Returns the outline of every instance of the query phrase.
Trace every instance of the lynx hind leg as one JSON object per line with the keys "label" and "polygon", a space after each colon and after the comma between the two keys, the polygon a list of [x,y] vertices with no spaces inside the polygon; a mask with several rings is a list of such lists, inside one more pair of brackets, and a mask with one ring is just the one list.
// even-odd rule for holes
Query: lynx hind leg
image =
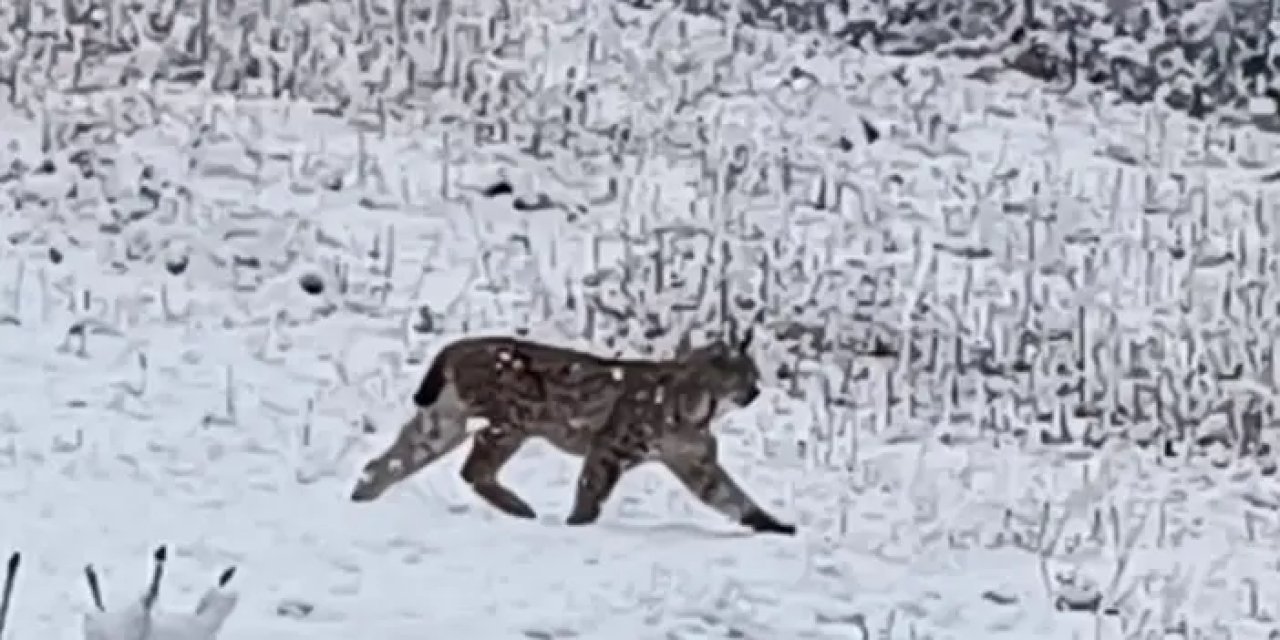
{"label": "lynx hind leg", "polygon": [[351,500],[357,502],[368,502],[377,499],[389,488],[414,474],[458,447],[466,437],[466,417],[452,414],[433,408],[419,408],[415,416],[405,423],[389,448],[366,464],[351,493]]}
{"label": "lynx hind leg", "polygon": [[622,447],[601,445],[593,445],[585,457],[577,485],[574,504],[571,512],[565,523],[572,526],[591,524],[598,520],[604,504],[612,494],[621,478],[627,471],[635,467],[643,458],[639,453]]}
{"label": "lynx hind leg", "polygon": [[477,432],[473,441],[473,447],[461,470],[461,476],[483,500],[495,508],[511,516],[526,519],[536,518],[536,513],[522,498],[501,483],[498,476],[502,468],[513,458],[528,437],[525,433],[508,427],[491,425]]}
{"label": "lynx hind leg", "polygon": [[755,503],[719,463],[715,438],[708,433],[665,443],[661,461],[684,486],[706,505],[758,533],[770,533],[792,535],[796,534],[796,527],[778,520]]}

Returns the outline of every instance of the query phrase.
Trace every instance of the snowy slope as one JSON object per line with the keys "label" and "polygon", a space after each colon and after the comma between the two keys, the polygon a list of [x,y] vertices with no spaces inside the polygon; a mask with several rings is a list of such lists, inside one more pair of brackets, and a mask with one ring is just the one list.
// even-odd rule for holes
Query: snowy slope
{"label": "snowy slope", "polygon": [[[349,449],[339,440],[353,429],[337,412],[357,409],[352,395],[326,399],[317,391],[313,413],[291,392],[308,373],[330,382],[312,349],[298,348],[273,365],[251,358],[245,344],[187,335],[184,328],[149,327],[145,337],[146,371],[140,369],[124,343],[92,335],[86,357],[60,352],[58,332],[5,327],[4,369],[6,402],[3,482],[10,521],[3,544],[22,550],[28,561],[19,585],[11,627],[19,637],[74,637],[73,613],[89,602],[78,572],[90,560],[105,568],[107,596],[119,600],[141,585],[150,546],[166,540],[175,552],[173,591],[192,601],[221,566],[239,564],[244,604],[225,632],[235,638],[432,637],[467,633],[495,637],[661,637],[670,628],[707,629],[708,637],[722,637],[734,627],[751,637],[789,636],[811,628],[818,613],[834,619],[818,637],[843,637],[839,620],[855,612],[842,577],[817,570],[835,558],[819,541],[750,538],[692,507],[671,481],[652,471],[628,479],[610,516],[596,529],[568,529],[558,524],[570,500],[576,462],[534,447],[509,471],[509,479],[548,514],[540,524],[513,522],[476,503],[455,478],[460,451],[384,501],[363,508],[344,501],[352,474],[373,441]],[[743,447],[731,448],[735,467],[753,490],[770,503],[782,502],[792,482],[785,467],[753,465]],[[237,401],[232,421],[223,407],[223,367],[234,370]],[[292,600],[315,606],[303,621],[279,614]],[[808,520],[823,513],[784,504],[779,508]],[[310,448],[300,443],[307,424],[317,436]],[[393,381],[400,398],[411,380]]]}
{"label": "snowy slope", "polygon": [[[141,588],[151,547],[167,541],[174,552],[171,607],[192,602],[224,565],[239,565],[244,600],[225,632],[235,638],[414,638],[466,634],[494,637],[615,637],[705,626],[713,638],[736,626],[753,638],[809,628],[813,620],[785,616],[794,597],[834,619],[828,634],[838,638],[847,607],[811,568],[809,543],[748,537],[691,506],[668,479],[651,470],[629,480],[609,521],[594,529],[570,530],[558,525],[571,494],[576,462],[531,446],[508,477],[548,514],[542,524],[513,523],[479,505],[456,479],[459,451],[386,500],[364,508],[345,501],[355,472],[407,410],[407,394],[423,367],[404,361],[431,355],[404,341],[400,317],[378,323],[346,312],[291,328],[289,316],[306,319],[319,303],[303,294],[293,277],[276,278],[255,292],[236,294],[214,265],[219,225],[198,226],[170,235],[151,260],[117,276],[98,260],[121,253],[88,221],[46,219],[30,225],[39,237],[5,253],[5,296],[11,324],[3,327],[5,456],[1,473],[11,520],[0,543],[26,556],[9,627],[17,637],[74,637],[88,598],[79,570],[88,561],[103,567],[108,598],[118,604]],[[742,455],[735,465],[755,492],[772,504],[784,500],[786,468],[756,468]],[[444,215],[392,212],[403,247],[448,225]],[[314,220],[332,234],[382,231],[375,213],[343,226],[350,213],[338,202]],[[420,299],[442,306],[464,286],[465,269],[427,276]],[[255,192],[274,217],[258,221],[268,239],[291,222],[274,214],[308,203],[305,197]],[[379,412],[377,437],[359,436],[364,413]],[[180,278],[163,267],[181,255],[191,264]],[[304,258],[296,272],[325,273],[320,261]],[[411,293],[417,272],[406,266],[399,289]],[[304,254],[317,252],[315,239],[300,231]],[[314,608],[303,620],[291,617],[296,602]],[[83,320],[90,328],[83,343],[70,328]],[[151,160],[156,151],[140,141],[135,155]],[[193,178],[208,194],[228,192]],[[809,587],[780,591],[777,580]],[[432,259],[406,250],[407,261]],[[283,320],[257,305],[285,311]],[[247,326],[227,327],[223,317]]]}
{"label": "snowy slope", "polygon": [[[461,450],[373,506],[345,502],[351,476],[376,439],[346,448],[341,440],[352,428],[337,412],[338,399],[319,400],[309,418],[302,403],[289,397],[308,353],[302,348],[277,365],[263,364],[216,340],[190,341],[177,330],[152,332],[146,376],[119,362],[108,346],[85,358],[58,353],[56,335],[9,327],[4,329],[5,445],[0,477],[8,509],[2,543],[26,556],[10,627],[16,637],[76,638],[78,612],[88,607],[79,567],[90,560],[104,568],[108,598],[118,602],[141,587],[150,546],[167,541],[175,553],[168,606],[188,606],[226,564],[238,565],[242,602],[225,631],[229,638],[423,638],[467,634],[496,638],[858,638],[857,626],[898,629],[888,637],[910,637],[910,629],[940,638],[1065,638],[1111,621],[1052,610],[1057,574],[1078,567],[1101,583],[1109,580],[1121,550],[1112,546],[1109,520],[1091,534],[1091,509],[1120,509],[1119,534],[1138,541],[1125,581],[1142,579],[1135,599],[1145,606],[1170,596],[1170,623],[1191,615],[1245,619],[1248,603],[1240,581],[1214,586],[1231,577],[1268,575],[1270,521],[1255,522],[1258,539],[1243,540],[1244,496],[1270,493],[1246,477],[1217,490],[1117,455],[1102,478],[1083,479],[1078,464],[1003,458],[980,444],[960,451],[918,445],[878,446],[864,453],[858,474],[821,471],[761,440],[806,417],[765,405],[725,427],[728,464],[764,502],[803,526],[798,539],[749,537],[693,504],[660,470],[644,469],[627,478],[599,526],[574,530],[558,524],[568,509],[577,462],[538,445],[523,452],[506,476],[543,512],[542,521],[524,524],[496,514],[473,498],[456,477]],[[1067,499],[1052,509],[1074,551],[1046,561],[1014,542],[1037,537],[1037,522],[1005,521],[1007,508],[1029,514],[1049,495]],[[222,363],[234,366],[239,392],[234,425],[201,420],[222,415]],[[309,448],[300,444],[306,422],[317,436]],[[1195,574],[1182,586],[1163,572]],[[121,385],[144,383],[148,388],[136,397]],[[1185,586],[1190,591],[1181,603],[1173,593]],[[300,602],[312,610],[299,620]]]}
{"label": "snowy slope", "polygon": [[[189,96],[119,148],[103,148],[128,187],[147,163],[172,184],[158,186],[176,206],[114,233],[110,209],[92,196],[63,157],[55,175],[28,177],[21,189],[46,192],[53,203],[5,213],[5,232],[26,233],[0,250],[0,489],[6,496],[0,550],[20,549],[25,557],[9,626],[11,638],[75,638],[88,600],[80,569],[90,561],[102,568],[108,599],[118,605],[141,589],[151,548],[166,542],[174,553],[165,606],[189,606],[226,565],[237,565],[241,602],[225,638],[725,638],[1113,638],[1173,634],[1263,638],[1274,629],[1276,481],[1244,462],[1222,471],[1191,455],[1175,466],[1118,443],[1098,452],[1019,445],[996,437],[946,446],[876,413],[874,383],[859,389],[867,405],[846,411],[772,392],[721,427],[728,466],[761,501],[803,528],[797,539],[750,537],[699,507],[659,469],[641,469],[625,480],[598,527],[563,527],[578,461],[533,445],[510,466],[506,477],[544,516],[538,523],[515,522],[484,507],[456,478],[464,448],[370,506],[346,501],[355,472],[405,417],[408,395],[434,349],[454,335],[527,325],[546,338],[589,345],[563,308],[544,316],[529,300],[562,299],[566,283],[596,269],[589,242],[628,211],[650,211],[654,222],[709,222],[709,199],[686,183],[695,163],[657,152],[636,170],[631,196],[599,207],[579,226],[553,216],[515,219],[508,203],[480,200],[465,190],[510,172],[523,187],[570,197],[602,192],[600,176],[555,177],[569,162],[536,164],[509,148],[471,149],[440,127],[365,137],[365,154],[377,160],[387,188],[360,183],[358,136],[352,127],[259,103],[237,105]],[[1180,119],[1138,110],[1096,112],[1029,89],[953,82],[960,72],[915,61],[904,87],[881,60],[850,58],[828,64],[785,49],[764,74],[804,65],[831,89],[728,99],[722,137],[742,136],[766,156],[790,138],[798,158],[858,127],[851,111],[884,129],[880,147],[858,148],[838,171],[866,185],[864,199],[841,213],[895,212],[877,232],[796,206],[741,208],[792,249],[832,242],[825,224],[856,236],[917,235],[912,261],[945,236],[948,214],[1019,202],[1047,184],[1072,221],[1097,225],[1110,204],[1114,236],[1166,187],[1173,166],[1222,207],[1201,233],[1221,240],[1253,210],[1231,198],[1240,187],[1269,198],[1256,175],[1205,157],[1225,153]],[[1104,266],[1113,304],[1151,316],[1116,263]],[[648,122],[639,114],[636,131],[694,139],[693,116]],[[1278,157],[1274,140],[1250,137],[1239,144],[1256,169]],[[999,286],[1024,276],[1001,262],[971,270]],[[965,267],[929,283],[936,301],[954,292]],[[999,225],[977,227],[970,240],[1021,242]],[[1098,592],[1113,613],[1063,611]],[[442,328],[427,335],[411,327],[425,303]],[[644,24],[625,33],[632,45],[673,26]],[[297,283],[305,273],[322,277],[326,292],[309,297]],[[193,123],[217,121],[198,147],[191,143]],[[355,187],[330,192],[320,184],[336,176]],[[244,255],[281,266],[237,267]],[[25,158],[38,143],[33,132],[23,141]],[[629,86],[607,97],[626,105]]]}

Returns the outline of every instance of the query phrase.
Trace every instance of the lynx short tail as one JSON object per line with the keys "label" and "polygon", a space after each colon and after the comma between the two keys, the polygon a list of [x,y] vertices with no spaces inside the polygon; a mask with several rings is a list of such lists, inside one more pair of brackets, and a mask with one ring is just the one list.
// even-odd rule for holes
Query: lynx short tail
{"label": "lynx short tail", "polygon": [[436,357],[412,398],[415,405],[422,409],[428,408],[435,404],[448,383],[443,358]]}

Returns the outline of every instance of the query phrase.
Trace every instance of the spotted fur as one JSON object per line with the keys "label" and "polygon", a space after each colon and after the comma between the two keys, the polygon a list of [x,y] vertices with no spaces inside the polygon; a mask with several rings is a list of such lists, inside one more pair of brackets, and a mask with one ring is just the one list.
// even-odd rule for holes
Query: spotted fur
{"label": "spotted fur", "polygon": [[719,342],[685,352],[670,360],[612,359],[529,340],[503,337],[464,338],[445,346],[434,359],[413,397],[417,410],[387,450],[368,462],[350,497],[357,502],[370,501],[459,446],[467,437],[466,422],[476,417],[485,424],[475,435],[472,450],[462,466],[461,476],[481,498],[500,511],[519,518],[536,518],[535,510],[497,478],[501,470],[530,438],[542,437],[562,451],[585,458],[568,524],[580,525],[594,522],[623,474],[641,463],[661,462],[703,503],[757,531],[790,534],[796,530],[767,514],[730,477],[719,462],[716,439],[709,427],[716,418],[751,403],[759,393],[759,370],[748,352],[751,332],[736,345]]}

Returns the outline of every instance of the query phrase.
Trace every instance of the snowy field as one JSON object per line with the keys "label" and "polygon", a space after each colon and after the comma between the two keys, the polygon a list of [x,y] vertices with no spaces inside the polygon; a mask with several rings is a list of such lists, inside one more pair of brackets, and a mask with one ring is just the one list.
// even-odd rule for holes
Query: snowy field
{"label": "snowy field", "polygon": [[[576,30],[559,24],[518,70],[489,68],[465,98],[446,90],[418,105],[322,115],[314,104],[175,91],[43,94],[42,106],[8,114],[3,161],[21,161],[0,186],[0,487],[5,503],[0,549],[23,553],[6,632],[9,638],[78,638],[91,604],[82,567],[98,566],[109,606],[121,607],[144,588],[152,548],[170,546],[161,609],[189,609],[228,565],[240,600],[223,639],[678,639],[1277,638],[1280,500],[1275,473],[1277,253],[1276,139],[1026,85],[982,83],[925,59],[894,63],[776,34],[753,34],[749,52],[705,19],[587,7]],[[750,536],[706,510],[657,467],[628,475],[596,527],[564,527],[580,461],[531,444],[504,475],[544,517],[518,522],[482,505],[457,476],[466,446],[372,505],[347,501],[359,467],[390,440],[435,349],[458,335],[516,332],[609,354],[664,353],[677,330],[766,308],[760,360],[771,381],[765,397],[719,426],[728,467],[765,506],[801,527],[797,538]],[[500,140],[498,118],[476,114],[470,101],[503,74],[533,72],[545,82]],[[511,181],[525,204],[543,194],[558,206],[536,210],[478,192],[501,178]],[[973,349],[1029,369],[976,376]],[[94,147],[70,138],[81,121],[112,135]],[[899,344],[897,357],[870,357],[859,344]],[[1019,345],[1027,332],[1067,339]],[[583,116],[573,127],[558,119],[565,108]],[[590,83],[588,100],[565,98]]]}

